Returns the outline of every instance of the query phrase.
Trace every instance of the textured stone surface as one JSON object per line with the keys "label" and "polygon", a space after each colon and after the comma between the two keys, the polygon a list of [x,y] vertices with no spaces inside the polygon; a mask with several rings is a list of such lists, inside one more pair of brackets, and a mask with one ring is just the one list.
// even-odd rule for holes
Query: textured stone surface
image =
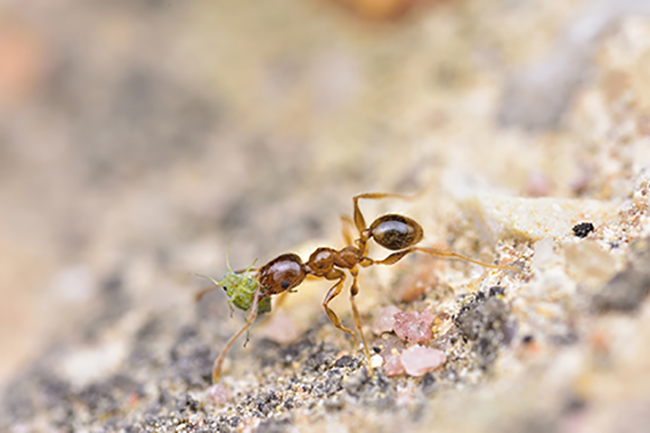
{"label": "textured stone surface", "polygon": [[572,228],[577,224],[584,221],[589,221],[598,226],[613,218],[617,210],[613,204],[608,202],[595,200],[550,198],[526,198],[489,195],[476,197],[466,200],[463,204],[464,210],[471,215],[477,226],[477,230],[487,242],[493,243],[498,240],[512,238],[522,238],[533,242],[546,238],[556,238],[565,237],[573,234]]}
{"label": "textured stone surface", "polygon": [[[102,2],[21,0],[0,5],[0,325],[1,431],[316,431],[438,431],[442,432],[541,431],[637,432],[650,424],[650,318],[646,279],[650,219],[649,85],[650,33],[647,1],[501,1],[389,2],[411,11],[371,21],[330,0],[268,0],[251,7],[249,2]],[[293,325],[280,333],[273,321],[255,324],[245,349],[243,337],[229,352],[219,387],[210,385],[211,366],[226,340],[244,324],[242,314],[230,315],[224,291],[211,292],[197,305],[192,297],[206,283],[195,275],[225,276],[227,254],[234,270],[262,264],[283,252],[294,251],[305,259],[318,246],[342,247],[339,214],[352,215],[351,196],[363,191],[420,192],[413,200],[364,201],[360,206],[368,223],[383,213],[398,212],[418,220],[426,235],[422,245],[455,251],[483,262],[513,265],[522,272],[487,269],[461,261],[409,255],[395,265],[360,269],[357,303],[376,367],[369,375],[363,354],[325,316],[321,302],[334,281],[308,281],[288,296],[280,311]],[[447,362],[420,377],[406,376],[400,359],[408,345],[389,328],[374,336],[370,325],[385,305],[407,313],[432,311],[431,340],[419,344],[444,353]],[[354,329],[347,287],[331,305],[347,327]],[[583,239],[572,228],[585,221],[595,226]],[[371,245],[369,256],[379,260],[392,253]]]}

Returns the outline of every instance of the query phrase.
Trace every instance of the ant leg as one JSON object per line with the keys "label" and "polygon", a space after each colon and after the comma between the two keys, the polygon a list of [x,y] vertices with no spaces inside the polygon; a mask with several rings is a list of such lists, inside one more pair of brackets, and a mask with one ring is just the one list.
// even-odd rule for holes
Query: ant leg
{"label": "ant leg", "polygon": [[195,302],[200,302],[203,298],[204,296],[211,292],[216,290],[222,286],[215,286],[205,287],[195,294],[194,299],[195,297]]}
{"label": "ant leg", "polygon": [[367,342],[364,335],[361,324],[360,316],[354,299],[359,292],[359,288],[357,282],[358,270],[356,266],[349,270],[353,277],[353,281],[352,285],[350,289],[350,300],[353,314],[356,326],[362,341],[363,346],[369,372],[372,376],[372,368],[370,360],[370,353]]}
{"label": "ant leg", "polygon": [[257,315],[258,304],[260,292],[260,286],[258,285],[254,294],[250,314],[243,328],[230,339],[226,344],[218,358],[215,361],[213,368],[213,373],[212,375],[213,383],[217,383],[220,377],[222,364],[228,351],[232,345],[242,334],[248,330],[254,321]]}
{"label": "ant leg", "polygon": [[350,227],[355,225],[353,221],[348,215],[342,215],[340,216],[342,223],[342,232],[343,236],[346,246],[350,246],[353,245],[353,239],[352,235],[350,231]]}
{"label": "ant leg", "polygon": [[512,270],[519,271],[518,267],[494,265],[475,260],[454,252],[446,251],[424,247],[410,247],[408,249],[394,253],[381,260],[377,261],[370,259],[370,262],[362,261],[360,264],[365,267],[373,264],[380,265],[392,265],[407,255],[414,252],[421,252],[438,257],[453,259],[457,259],[465,261],[485,267],[490,268],[506,270]]}
{"label": "ant leg", "polygon": [[328,292],[322,304],[332,324],[340,330],[350,335],[354,338],[354,342],[355,350],[358,345],[358,338],[356,334],[342,325],[341,321],[334,311],[330,309],[328,305],[331,300],[341,293],[345,279],[345,274],[340,270],[334,269],[324,278],[331,280],[339,278],[339,280]]}
{"label": "ant leg", "polygon": [[358,203],[359,199],[374,199],[393,198],[397,198],[405,200],[409,200],[415,197],[392,193],[363,193],[357,195],[353,197],[354,213],[354,222],[358,231],[361,235],[367,228],[365,220],[360,210]]}
{"label": "ant leg", "polygon": [[479,265],[484,267],[496,269],[509,270],[520,271],[518,267],[496,265],[490,264],[469,258],[460,254],[454,252],[441,250],[425,247],[412,247],[413,250],[421,252],[435,256],[462,260],[471,263]]}
{"label": "ant leg", "polygon": [[255,268],[251,267],[250,268],[244,269],[242,269],[234,271],[234,273],[238,274],[249,273],[255,273],[259,271],[259,268]]}
{"label": "ant leg", "polygon": [[286,301],[287,295],[291,292],[287,291],[280,294],[279,295],[274,305],[273,306],[274,310],[276,311],[281,308],[285,301]]}
{"label": "ant leg", "polygon": [[222,288],[222,286],[215,280],[211,277],[207,275],[199,274],[197,274],[197,276],[206,278],[207,279],[211,281],[214,285],[209,287],[205,287],[195,294],[195,302],[200,302],[205,295],[217,289],[218,288]]}
{"label": "ant leg", "polygon": [[282,306],[286,300],[288,295],[291,291],[286,291],[288,292],[283,292],[278,295],[273,305],[272,311],[264,315],[260,322],[258,322],[260,327],[266,326],[273,316],[273,313],[277,312],[278,309],[282,308]]}

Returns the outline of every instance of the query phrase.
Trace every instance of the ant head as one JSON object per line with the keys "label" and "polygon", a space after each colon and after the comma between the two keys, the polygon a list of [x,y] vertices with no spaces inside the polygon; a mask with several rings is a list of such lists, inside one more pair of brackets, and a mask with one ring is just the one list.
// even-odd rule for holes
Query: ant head
{"label": "ant head", "polygon": [[298,255],[289,253],[281,255],[276,258],[265,265],[260,269],[258,274],[260,283],[263,287],[264,297],[288,291],[302,283],[306,276],[302,261]]}

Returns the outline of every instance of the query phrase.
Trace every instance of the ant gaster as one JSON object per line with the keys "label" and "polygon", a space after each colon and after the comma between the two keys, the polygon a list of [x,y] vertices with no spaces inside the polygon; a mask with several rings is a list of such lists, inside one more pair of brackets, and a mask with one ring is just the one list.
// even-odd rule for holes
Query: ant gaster
{"label": "ant gaster", "polygon": [[[300,285],[307,276],[337,281],[326,294],[322,305],[331,322],[340,330],[352,336],[358,348],[358,338],[355,332],[345,327],[335,312],[329,307],[329,303],[341,293],[346,279],[345,269],[351,274],[350,301],[356,328],[361,338],[366,359],[369,360],[370,354],[362,329],[358,310],[354,299],[359,291],[357,280],[359,267],[367,267],[373,265],[392,265],[410,253],[420,252],[439,257],[459,259],[486,267],[499,269],[518,270],[512,267],[493,265],[474,260],[453,252],[414,246],[423,239],[423,229],[417,222],[410,218],[397,214],[387,214],[378,218],[368,227],[358,205],[359,199],[378,199],[390,197],[406,198],[402,195],[382,193],[364,193],[353,197],[353,222],[360,236],[353,242],[349,232],[343,231],[347,246],[339,250],[327,247],[319,247],[312,253],[307,261],[303,262],[298,255],[291,253],[282,254],[258,269],[248,268],[255,273],[259,283],[252,295],[252,302],[246,324],[228,341],[213,366],[213,382],[217,383],[220,377],[222,364],[230,347],[253,323],[258,313],[258,305],[272,296],[290,291]],[[381,246],[395,252],[380,261],[367,257],[368,242],[372,239]]]}

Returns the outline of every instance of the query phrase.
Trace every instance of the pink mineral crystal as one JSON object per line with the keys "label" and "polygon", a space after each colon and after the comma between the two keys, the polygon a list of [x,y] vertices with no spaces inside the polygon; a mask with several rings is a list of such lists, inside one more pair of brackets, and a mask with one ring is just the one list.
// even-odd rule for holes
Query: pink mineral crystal
{"label": "pink mineral crystal", "polygon": [[404,369],[408,375],[417,377],[422,376],[428,372],[437,368],[444,364],[446,360],[446,355],[440,350],[415,345],[405,350],[401,353],[400,359]]}
{"label": "pink mineral crystal", "polygon": [[431,328],[434,318],[433,312],[426,310],[421,313],[412,313],[400,312],[394,315],[395,322],[394,329],[396,334],[403,340],[409,342],[425,342],[429,341],[433,338],[433,334]]}
{"label": "pink mineral crystal", "polygon": [[388,377],[396,376],[404,374],[405,372],[404,366],[402,365],[401,358],[400,354],[390,354],[385,357],[385,361],[384,368],[385,372]]}
{"label": "pink mineral crystal", "polygon": [[210,400],[217,405],[223,405],[227,402],[228,398],[228,392],[225,386],[220,384],[214,384],[208,388],[208,393]]}
{"label": "pink mineral crystal", "polygon": [[391,305],[382,308],[375,317],[371,328],[372,332],[376,335],[381,335],[382,333],[389,332],[393,331],[395,324],[395,314],[402,312],[399,308],[393,305]]}

